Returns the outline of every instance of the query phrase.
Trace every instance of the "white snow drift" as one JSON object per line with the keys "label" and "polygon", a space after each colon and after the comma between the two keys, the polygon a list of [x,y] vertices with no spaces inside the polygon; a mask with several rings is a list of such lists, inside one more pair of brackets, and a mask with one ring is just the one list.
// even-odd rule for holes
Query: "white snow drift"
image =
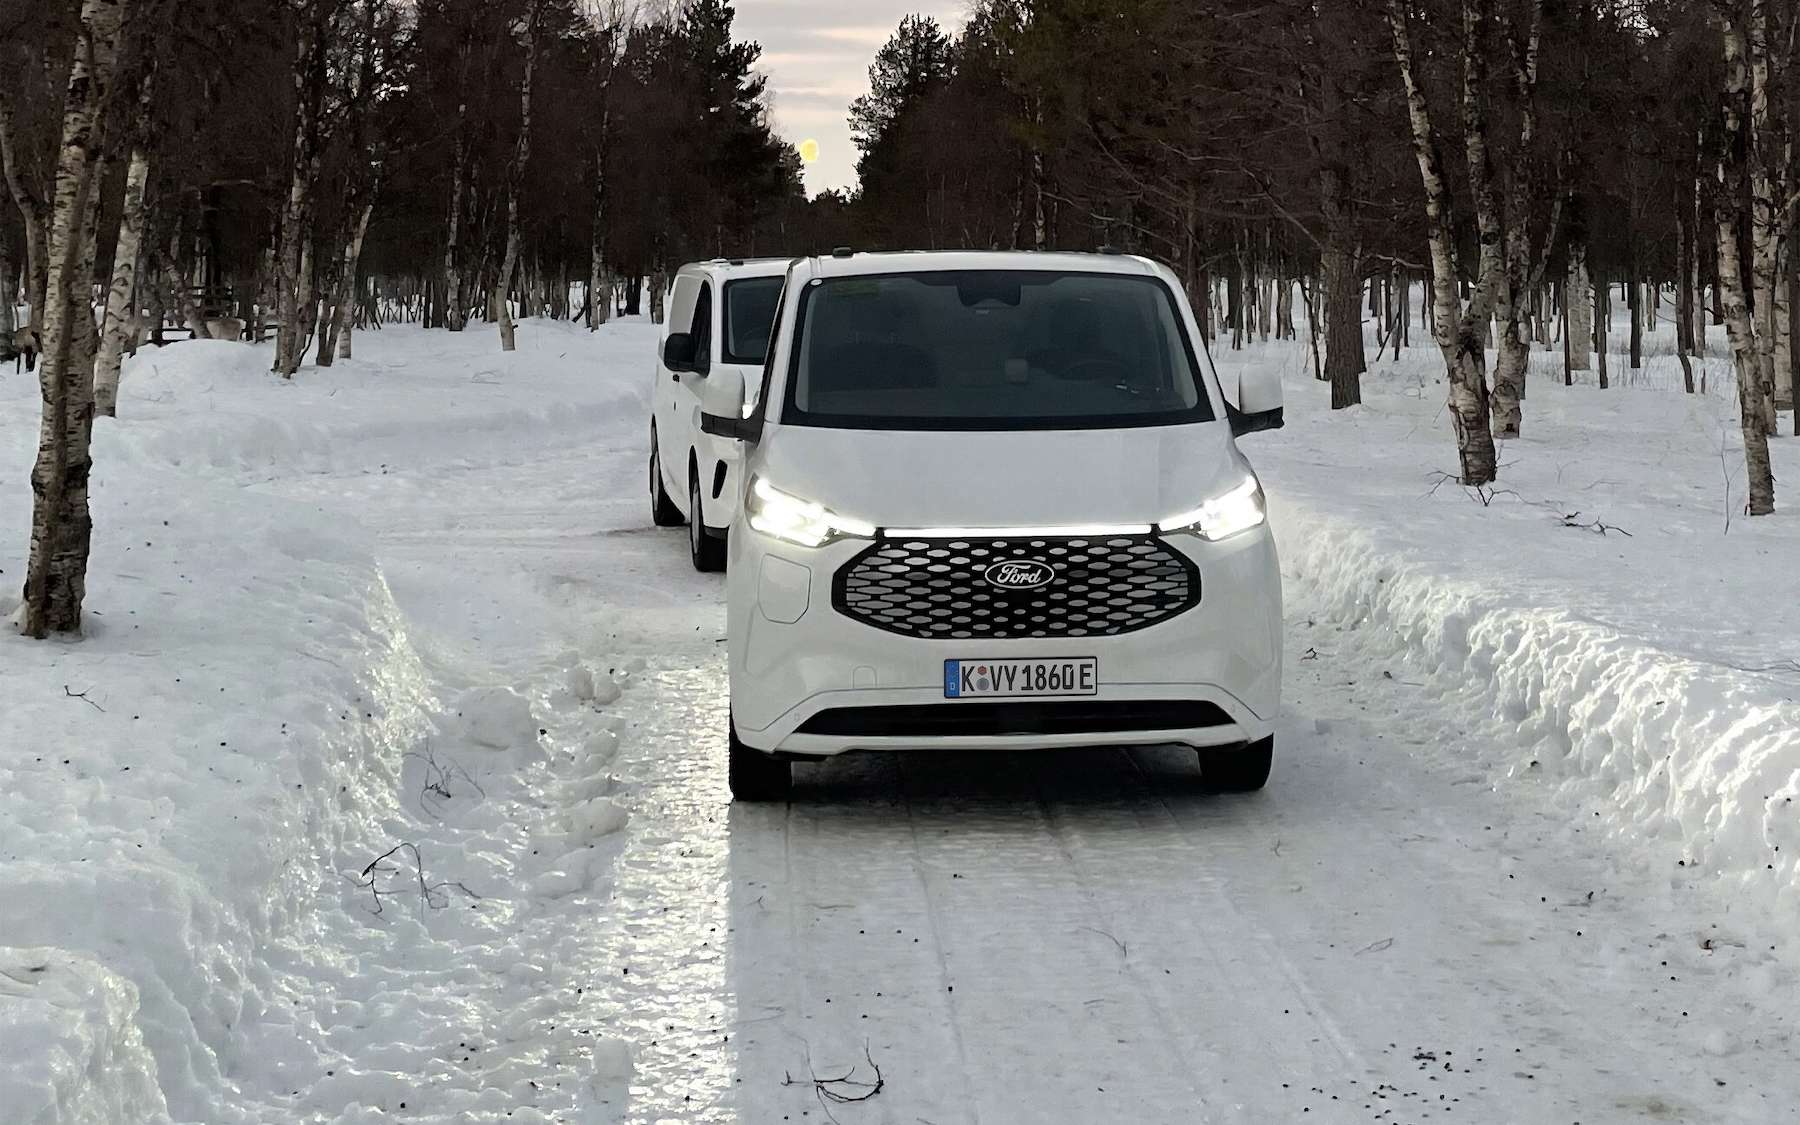
{"label": "white snow drift", "polygon": [[[1563,386],[1559,353],[1534,353],[1524,439],[1502,446],[1502,480],[1482,496],[1442,479],[1454,465],[1436,352],[1420,348],[1371,365],[1361,407],[1330,413],[1299,349],[1271,347],[1218,355],[1222,363],[1282,363],[1288,373],[1289,427],[1274,440],[1244,442],[1270,490],[1286,579],[1328,608],[1337,627],[1376,630],[1444,702],[1474,720],[1469,744],[1508,747],[1505,757],[1483,763],[1495,776],[1553,787],[1576,811],[1632,840],[1650,840],[1676,877],[1714,879],[1731,898],[1775,909],[1789,930],[1800,920],[1800,673],[1793,639],[1800,631],[1793,567],[1800,554],[1800,496],[1789,495],[1780,514],[1753,520],[1742,516],[1742,455],[1727,360],[1709,359],[1711,395],[1686,395],[1670,385],[1672,329],[1652,337],[1649,365],[1640,378],[1621,354],[1611,357],[1619,387]],[[1774,441],[1778,479],[1800,483],[1800,442]]]}
{"label": "white snow drift", "polygon": [[[593,700],[617,696],[614,682],[572,658],[512,684],[477,683],[421,653],[355,520],[242,487],[268,475],[378,473],[401,457],[416,465],[530,456],[535,441],[578,431],[622,395],[622,356],[600,369],[584,332],[545,324],[514,357],[487,356],[492,340],[391,329],[358,340],[368,359],[285,383],[266,375],[266,349],[203,341],[143,352],[126,369],[118,422],[100,421],[95,441],[95,540],[86,635],[79,643],[0,636],[6,719],[0,763],[0,1118],[32,1125],[84,1122],[369,1120],[412,1098],[427,1120],[475,1120],[521,1106],[504,1069],[474,1083],[459,1080],[461,1054],[479,1045],[503,1060],[528,1049],[489,1040],[488,1020],[532,998],[531,939],[553,940],[555,905],[530,900],[542,880],[561,898],[602,893],[611,850],[592,846],[624,825],[626,810],[604,797],[606,756],[553,752],[559,744],[605,743]],[[38,396],[28,379],[0,382],[0,528],[0,612],[11,611],[22,574]],[[582,784],[595,793],[537,855],[528,847],[546,786]],[[549,699],[570,684],[586,699],[559,712]],[[621,1066],[608,1047],[600,1069]]]}

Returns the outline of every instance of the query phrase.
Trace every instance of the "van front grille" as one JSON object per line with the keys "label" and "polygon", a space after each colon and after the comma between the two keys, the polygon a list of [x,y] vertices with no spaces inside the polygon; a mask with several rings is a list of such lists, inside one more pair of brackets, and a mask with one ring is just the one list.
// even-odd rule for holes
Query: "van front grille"
{"label": "van front grille", "polygon": [[[1082,538],[1015,538],[969,539],[881,538],[840,569],[834,577],[832,597],[835,610],[879,629],[908,636],[938,639],[1013,639],[1112,636],[1144,629],[1195,607],[1201,598],[1199,571],[1188,558],[1153,533]],[[1011,588],[990,578],[998,565],[1011,562],[1048,568],[1048,581],[1025,588]],[[1027,565],[1013,573],[1047,573]]]}

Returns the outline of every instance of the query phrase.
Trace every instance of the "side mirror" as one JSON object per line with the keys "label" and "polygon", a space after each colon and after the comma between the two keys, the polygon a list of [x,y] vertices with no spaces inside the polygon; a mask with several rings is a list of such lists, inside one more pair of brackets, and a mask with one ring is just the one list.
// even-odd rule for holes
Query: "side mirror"
{"label": "side mirror", "polygon": [[745,398],[745,382],[742,372],[732,367],[722,367],[718,373],[708,378],[701,392],[701,431],[714,435],[754,442],[760,435],[760,425],[743,417]]}
{"label": "side mirror", "polygon": [[1228,403],[1228,412],[1234,436],[1267,430],[1279,429],[1284,425],[1283,412],[1283,389],[1279,371],[1268,365],[1255,365],[1245,368],[1240,374],[1236,406]]}
{"label": "side mirror", "polygon": [[694,372],[696,368],[697,341],[690,333],[671,333],[666,339],[663,346],[663,365],[674,373]]}

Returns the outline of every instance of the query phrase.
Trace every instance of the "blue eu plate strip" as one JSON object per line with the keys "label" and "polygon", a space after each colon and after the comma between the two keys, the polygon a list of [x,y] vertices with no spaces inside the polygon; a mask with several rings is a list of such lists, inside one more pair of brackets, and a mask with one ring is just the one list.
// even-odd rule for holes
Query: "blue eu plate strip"
{"label": "blue eu plate strip", "polygon": [[945,660],[945,696],[951,698],[959,697],[960,685],[960,660]]}

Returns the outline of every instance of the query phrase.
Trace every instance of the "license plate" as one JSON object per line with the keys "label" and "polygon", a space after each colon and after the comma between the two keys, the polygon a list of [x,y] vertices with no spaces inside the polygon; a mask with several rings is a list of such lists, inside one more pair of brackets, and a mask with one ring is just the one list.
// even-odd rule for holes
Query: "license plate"
{"label": "license plate", "polygon": [[1098,692],[1097,657],[1066,657],[1050,659],[983,659],[945,660],[944,693],[946,698],[976,698],[1092,695]]}

